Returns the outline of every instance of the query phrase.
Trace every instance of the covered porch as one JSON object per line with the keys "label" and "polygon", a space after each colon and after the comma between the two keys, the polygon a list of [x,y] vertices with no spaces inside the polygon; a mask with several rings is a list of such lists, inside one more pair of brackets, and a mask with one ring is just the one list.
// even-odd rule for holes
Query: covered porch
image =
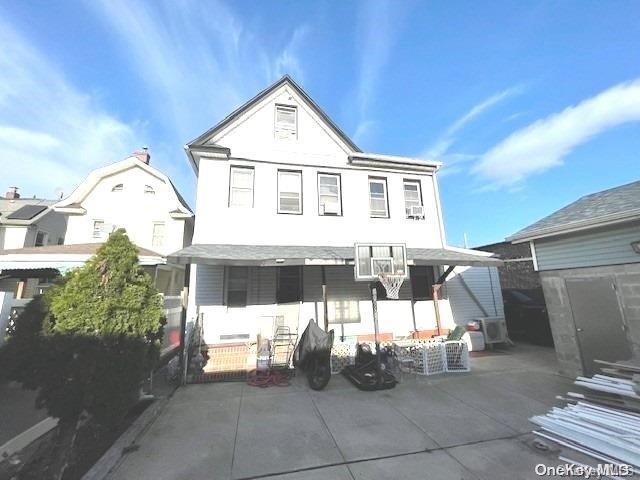
{"label": "covered porch", "polygon": [[[237,359],[230,361],[226,368],[234,369],[244,364],[243,351],[249,366],[255,355],[255,345],[259,338],[272,338],[276,329],[284,327],[293,333],[301,333],[312,318],[321,326],[335,331],[336,341],[371,341],[374,333],[370,283],[356,281],[354,275],[354,247],[305,246],[194,245],[168,256],[171,262],[192,265],[187,319],[201,327],[203,344],[210,346],[210,354],[236,352]],[[384,288],[377,283],[379,328],[381,339],[424,338],[446,333],[455,327],[457,321],[446,282],[456,266],[494,266],[500,264],[500,260],[484,252],[451,248],[431,249],[407,248],[408,277],[401,287],[398,300],[386,300]],[[216,370],[214,358],[208,366]]]}

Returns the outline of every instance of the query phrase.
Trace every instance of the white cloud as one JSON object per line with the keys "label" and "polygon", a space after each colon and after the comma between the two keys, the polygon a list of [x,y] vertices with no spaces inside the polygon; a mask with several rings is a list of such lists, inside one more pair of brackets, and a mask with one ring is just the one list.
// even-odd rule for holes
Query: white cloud
{"label": "white cloud", "polygon": [[619,84],[560,112],[540,120],[514,133],[485,153],[471,171],[485,183],[485,188],[514,187],[532,174],[540,173],[561,164],[564,157],[576,147],[605,131],[625,123],[640,121],[640,78],[631,82]]}
{"label": "white cloud", "polygon": [[158,117],[180,146],[201,133],[271,82],[287,72],[300,81],[304,71],[298,56],[308,28],[302,25],[292,29],[283,46],[270,46],[242,23],[228,6],[218,1],[204,2],[185,1],[179,2],[142,2],[126,0],[105,0],[88,3],[116,34],[126,53],[126,59],[139,73],[140,80],[149,87],[149,97]]}
{"label": "white cloud", "polygon": [[511,97],[519,94],[523,91],[523,87],[519,86],[515,86],[504,90],[493,95],[474,106],[450,125],[439,139],[422,154],[422,157],[429,158],[437,158],[443,156],[456,141],[455,135],[475,119],[479,116],[487,111],[497,104]]}
{"label": "white cloud", "polygon": [[358,42],[360,53],[360,62],[356,93],[357,128],[354,135],[354,142],[362,141],[373,131],[376,122],[370,118],[370,108],[372,100],[376,96],[381,77],[387,64],[397,36],[397,27],[401,7],[398,3],[386,0],[364,2],[359,21]]}
{"label": "white cloud", "polygon": [[20,187],[23,194],[29,196],[52,197],[58,187],[68,194],[91,168],[120,160],[137,145],[139,125],[129,125],[107,113],[93,96],[84,94],[72,85],[58,68],[7,23],[0,21],[0,177],[5,183],[0,188],[6,188],[10,184]]}

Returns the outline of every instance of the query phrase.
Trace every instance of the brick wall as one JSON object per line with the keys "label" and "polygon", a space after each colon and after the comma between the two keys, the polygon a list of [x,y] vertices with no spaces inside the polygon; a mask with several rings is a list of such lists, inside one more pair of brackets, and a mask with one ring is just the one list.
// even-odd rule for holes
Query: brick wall
{"label": "brick wall", "polygon": [[507,289],[511,288],[531,290],[536,289],[541,287],[540,276],[534,269],[529,245],[528,243],[518,244],[512,244],[508,242],[503,242],[475,248],[478,250],[492,252],[498,255],[505,261],[504,265],[498,268],[502,288]]}

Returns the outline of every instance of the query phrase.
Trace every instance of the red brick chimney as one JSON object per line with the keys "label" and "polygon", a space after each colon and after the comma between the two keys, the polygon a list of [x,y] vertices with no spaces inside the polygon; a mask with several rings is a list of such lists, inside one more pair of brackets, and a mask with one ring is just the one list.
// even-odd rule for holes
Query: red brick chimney
{"label": "red brick chimney", "polygon": [[8,191],[5,194],[5,198],[8,199],[18,199],[20,198],[20,194],[18,192],[19,188],[14,186],[15,187],[9,187]]}
{"label": "red brick chimney", "polygon": [[148,147],[142,147],[142,150],[137,150],[131,155],[137,157],[140,161],[146,164],[150,164],[150,159],[151,157],[148,151]]}

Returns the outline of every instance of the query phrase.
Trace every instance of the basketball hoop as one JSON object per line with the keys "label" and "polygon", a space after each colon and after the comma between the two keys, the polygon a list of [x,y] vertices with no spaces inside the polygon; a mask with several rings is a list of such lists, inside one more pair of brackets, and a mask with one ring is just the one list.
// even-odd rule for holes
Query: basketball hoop
{"label": "basketball hoop", "polygon": [[401,274],[380,273],[378,276],[379,280],[386,290],[387,298],[392,299],[399,299],[399,291],[404,280],[405,276]]}

